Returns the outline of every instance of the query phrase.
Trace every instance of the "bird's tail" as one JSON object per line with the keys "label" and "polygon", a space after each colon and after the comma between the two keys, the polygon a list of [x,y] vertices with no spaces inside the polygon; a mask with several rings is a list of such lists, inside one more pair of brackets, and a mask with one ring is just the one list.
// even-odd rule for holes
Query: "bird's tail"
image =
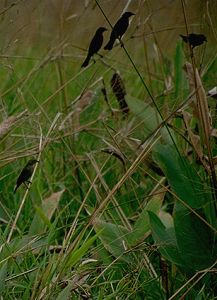
{"label": "bird's tail", "polygon": [[104,49],[107,50],[112,50],[115,40],[114,38],[110,38],[109,42],[105,45]]}
{"label": "bird's tail", "polygon": [[87,55],[87,56],[81,67],[86,67],[89,63],[91,56]]}
{"label": "bird's tail", "polygon": [[18,188],[20,186],[16,184],[15,189],[14,187],[14,192],[15,194]]}

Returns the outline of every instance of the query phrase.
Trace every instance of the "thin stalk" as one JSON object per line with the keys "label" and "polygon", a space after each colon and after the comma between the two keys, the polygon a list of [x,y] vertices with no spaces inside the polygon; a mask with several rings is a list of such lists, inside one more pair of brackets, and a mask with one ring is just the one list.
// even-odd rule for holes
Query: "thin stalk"
{"label": "thin stalk", "polygon": [[[148,94],[155,108],[161,119],[164,123],[164,125],[178,154],[182,162],[184,167],[185,167],[185,164],[180,153],[175,141],[168,126],[164,121],[164,118],[153,96],[145,81],[139,71],[133,60],[125,47],[122,41],[120,40],[121,45],[125,52],[135,71],[140,79]],[[111,27],[112,29],[113,27],[105,13],[102,8],[98,1],[99,0],[95,0],[96,3],[103,15]]]}
{"label": "thin stalk", "polygon": [[[200,121],[202,124],[202,128],[200,128],[204,131],[202,133],[202,137],[204,140],[205,144],[207,148],[209,165],[210,165],[211,177],[211,184],[213,188],[212,190],[214,191],[213,196],[216,202],[215,209],[217,209],[217,181],[213,159],[212,151],[210,143],[210,133],[208,136],[207,131],[210,131],[210,128],[207,129],[207,126],[209,126],[206,121],[202,112],[204,110],[201,104],[199,92],[200,87],[202,86],[198,86],[198,82],[196,72],[197,72],[193,50],[190,44],[191,43],[188,43],[190,52],[191,54],[191,59],[193,68],[194,82],[196,94],[197,103],[199,114]],[[188,27],[187,16],[184,2],[185,1],[181,0],[182,8],[185,22],[186,30],[187,36],[188,34]]]}

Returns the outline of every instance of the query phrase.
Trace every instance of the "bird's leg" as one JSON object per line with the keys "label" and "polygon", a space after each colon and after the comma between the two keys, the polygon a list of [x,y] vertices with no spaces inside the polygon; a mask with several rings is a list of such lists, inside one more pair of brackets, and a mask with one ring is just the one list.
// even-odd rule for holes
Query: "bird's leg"
{"label": "bird's leg", "polygon": [[190,56],[192,59],[193,57],[193,51],[194,47],[191,47]]}
{"label": "bird's leg", "polygon": [[122,41],[120,37],[119,40],[122,48],[123,46],[124,48],[124,43]]}

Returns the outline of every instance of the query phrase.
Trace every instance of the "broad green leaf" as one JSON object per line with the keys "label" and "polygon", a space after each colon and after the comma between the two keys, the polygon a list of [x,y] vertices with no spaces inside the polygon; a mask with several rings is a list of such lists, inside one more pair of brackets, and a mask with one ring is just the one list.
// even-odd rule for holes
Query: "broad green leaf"
{"label": "broad green leaf", "polygon": [[159,246],[159,249],[162,255],[171,262],[182,266],[184,263],[182,259],[178,249],[177,244],[174,227],[166,227],[162,222],[157,215],[150,211],[148,213],[150,221],[151,231],[152,229],[152,234],[156,244]]}
{"label": "broad green leaf", "polygon": [[126,254],[124,254],[128,247],[128,238],[129,230],[121,226],[114,224],[102,221],[100,219],[96,219],[94,222],[94,228],[96,232],[100,232],[99,237],[103,244],[106,250],[116,257],[117,258],[119,257],[125,261],[130,262],[130,255]]}
{"label": "broad green leaf", "polygon": [[71,293],[72,288],[76,285],[75,284],[71,282],[71,283],[68,284],[58,295],[56,299],[57,300],[66,300],[70,299]]}
{"label": "broad green leaf", "polygon": [[162,210],[160,210],[158,216],[161,221],[166,228],[174,227],[174,223],[173,218],[169,213]]}
{"label": "broad green leaf", "polygon": [[[207,205],[212,205],[212,199],[209,193],[206,192],[203,187],[203,183],[194,168],[185,157],[178,154],[174,148],[169,146],[157,145],[155,149],[155,157],[158,162],[164,171],[170,185],[173,191],[177,196],[175,200],[174,219],[174,225],[178,248],[182,258],[188,266],[195,270],[199,270],[209,266],[213,263],[217,255],[214,233],[212,229],[207,226],[203,221],[194,214],[193,210],[203,218],[206,220],[211,220],[208,214]],[[189,206],[187,207],[183,204],[185,203]]]}
{"label": "broad green leaf", "polygon": [[[126,99],[131,111],[136,115],[136,117],[142,120],[144,124],[144,132],[148,134],[152,133],[161,123],[163,121],[155,109],[149,104],[145,103],[145,102],[131,96],[127,95]],[[161,130],[160,130],[163,142],[167,144],[173,144],[173,142],[170,135],[168,131],[165,127],[162,127]]]}
{"label": "broad green leaf", "polygon": [[43,238],[37,237],[31,237],[28,235],[23,235],[21,238],[19,237],[14,238],[9,244],[4,245],[0,254],[0,269],[2,265],[2,261],[5,259],[9,259],[13,256],[18,258],[19,256],[20,261],[24,258],[23,254],[27,251],[35,251],[39,252],[45,245],[46,247],[48,242],[47,237],[41,237]]}
{"label": "broad green leaf", "polygon": [[36,213],[30,226],[29,233],[30,236],[43,233],[43,232],[47,225],[49,228],[51,225],[50,221],[54,213],[57,208],[62,195],[64,191],[65,190],[60,191],[52,194],[47,198],[42,201],[42,203],[41,207],[37,206],[35,206]]}
{"label": "broad green leaf", "polygon": [[[175,206],[174,221],[175,228],[178,246],[183,259],[189,266],[196,271],[206,268],[212,265],[217,258],[217,245],[215,240],[215,236],[210,228],[192,212],[189,211],[185,206],[178,202],[177,202]],[[201,212],[197,210],[197,213]]]}
{"label": "broad green leaf", "polygon": [[5,280],[7,276],[8,266],[8,261],[7,261],[1,265],[0,268],[0,288],[1,286],[0,290],[0,294],[1,296],[4,291],[5,285]]}
{"label": "broad green leaf", "polygon": [[5,223],[8,222],[9,222],[10,218],[10,217],[6,208],[3,203],[0,203],[0,220],[4,221]]}
{"label": "broad green leaf", "polygon": [[82,244],[82,246],[77,249],[72,251],[67,259],[66,267],[67,266],[73,267],[86,253],[94,242],[98,237],[100,235],[101,231],[100,230],[97,234],[90,238]]}
{"label": "broad green leaf", "polygon": [[157,214],[161,207],[163,198],[162,200],[160,197],[153,197],[147,204],[143,210],[140,214],[137,220],[134,225],[132,232],[128,235],[128,239],[131,246],[133,246],[143,241],[147,236],[149,234],[150,228],[148,213],[148,211],[151,211]]}
{"label": "broad green leaf", "polygon": [[174,146],[167,145],[163,145],[157,144],[154,149],[154,158],[159,164],[163,170],[168,180],[170,185],[177,196],[193,208],[201,208],[207,205],[210,200],[210,195],[203,191],[203,183],[194,168],[189,162],[186,158],[178,154]]}
{"label": "broad green leaf", "polygon": [[1,266],[1,261],[4,259],[9,258],[14,255],[15,256],[20,252],[25,250],[28,248],[30,248],[31,243],[31,239],[29,236],[25,235],[24,234],[21,238],[19,237],[15,237],[9,244],[5,243],[0,254],[0,268]]}
{"label": "broad green leaf", "polygon": [[[39,215],[39,219],[40,221],[37,221],[37,229],[38,231],[40,227],[40,223],[41,223],[42,231],[45,226],[43,225],[45,225],[49,227],[51,226],[51,223],[49,219],[46,215],[42,208],[36,205],[35,204],[35,208],[37,215],[38,217]],[[43,222],[40,222],[41,220]]]}
{"label": "broad green leaf", "polygon": [[145,102],[131,96],[127,95],[126,98],[126,99],[131,111],[140,119],[143,120],[144,124],[144,130],[148,132],[146,133],[149,133],[155,130],[158,125],[159,125],[161,121],[155,109],[150,105],[146,103]]}

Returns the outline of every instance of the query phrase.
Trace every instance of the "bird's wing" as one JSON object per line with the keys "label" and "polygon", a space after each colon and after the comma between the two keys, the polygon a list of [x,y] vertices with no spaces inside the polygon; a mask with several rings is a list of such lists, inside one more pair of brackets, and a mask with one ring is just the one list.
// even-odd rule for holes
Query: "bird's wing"
{"label": "bird's wing", "polygon": [[121,37],[126,31],[129,23],[127,18],[121,17],[114,26],[113,31],[116,36],[116,38]]}
{"label": "bird's wing", "polygon": [[88,51],[91,56],[96,53],[98,52],[101,47],[103,42],[103,38],[102,34],[95,34],[95,35],[91,41],[89,48],[89,50]]}

